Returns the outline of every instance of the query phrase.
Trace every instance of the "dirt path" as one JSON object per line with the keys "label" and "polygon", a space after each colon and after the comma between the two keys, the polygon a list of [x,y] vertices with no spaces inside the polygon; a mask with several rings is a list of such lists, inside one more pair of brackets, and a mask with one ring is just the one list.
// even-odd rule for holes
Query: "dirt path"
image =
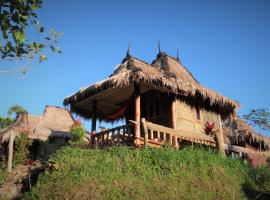
{"label": "dirt path", "polygon": [[12,172],[8,174],[6,181],[1,185],[0,190],[0,199],[14,199],[20,196],[20,193],[23,187],[22,180],[28,178],[28,166],[26,165],[17,165],[12,171]]}

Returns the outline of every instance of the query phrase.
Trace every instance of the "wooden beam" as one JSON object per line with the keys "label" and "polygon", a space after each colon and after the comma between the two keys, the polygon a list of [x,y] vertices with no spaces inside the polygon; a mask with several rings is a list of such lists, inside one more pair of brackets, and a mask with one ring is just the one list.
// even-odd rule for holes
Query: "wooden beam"
{"label": "wooden beam", "polygon": [[264,151],[266,152],[260,151],[262,152],[255,151],[251,149],[243,148],[245,147],[236,146],[228,144],[224,144],[223,147],[224,145],[224,150],[226,150],[230,152],[244,153],[248,154],[259,155],[269,157],[270,155],[270,151]]}
{"label": "wooden beam", "polygon": [[174,135],[175,135],[176,133],[177,137],[182,138],[187,140],[188,139],[198,139],[210,142],[214,144],[216,143],[214,139],[214,138],[204,134],[195,134],[192,132],[185,131],[181,130],[175,130],[171,128],[166,127],[161,125],[156,124],[146,121],[146,125],[148,129],[155,131],[158,131],[169,134]]}
{"label": "wooden beam", "polygon": [[[175,114],[176,108],[175,104],[176,106],[176,101],[174,98],[171,103],[171,124],[173,129],[176,129],[176,116]],[[175,133],[172,139],[172,144],[174,148],[179,148],[179,147],[177,139],[177,135]]]}
{"label": "wooden beam", "polygon": [[144,132],[144,144],[147,148],[148,144],[148,130],[146,124],[145,118],[142,118],[141,122],[142,120],[142,124]]}
{"label": "wooden beam", "polygon": [[135,123],[136,121],[134,132],[135,139],[134,142],[135,145],[140,145],[140,143],[139,139],[141,135],[140,132],[140,120],[141,116],[140,107],[140,88],[138,84],[134,84],[135,100]]}
{"label": "wooden beam", "polygon": [[222,125],[221,118],[220,114],[218,115],[219,119],[219,129],[216,133],[218,144],[220,153],[225,157],[226,156],[224,148],[224,139]]}
{"label": "wooden beam", "polygon": [[91,130],[92,132],[96,132],[96,127],[97,113],[97,101],[95,100],[93,100],[92,105],[92,121]]}

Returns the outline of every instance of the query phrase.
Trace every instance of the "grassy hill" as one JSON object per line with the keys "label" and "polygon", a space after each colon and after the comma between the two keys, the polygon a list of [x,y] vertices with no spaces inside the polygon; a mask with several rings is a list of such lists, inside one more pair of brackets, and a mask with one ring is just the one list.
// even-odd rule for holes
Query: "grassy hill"
{"label": "grassy hill", "polygon": [[[50,158],[46,171],[38,179],[36,186],[30,192],[25,193],[23,199],[247,199],[247,190],[256,184],[250,175],[251,171],[245,162],[228,158],[224,159],[217,153],[209,150],[197,149],[185,149],[180,151],[169,148],[159,149],[132,149],[125,147],[116,147],[103,150],[94,149],[94,150],[65,147],[60,150]],[[249,190],[250,195],[256,195]]]}

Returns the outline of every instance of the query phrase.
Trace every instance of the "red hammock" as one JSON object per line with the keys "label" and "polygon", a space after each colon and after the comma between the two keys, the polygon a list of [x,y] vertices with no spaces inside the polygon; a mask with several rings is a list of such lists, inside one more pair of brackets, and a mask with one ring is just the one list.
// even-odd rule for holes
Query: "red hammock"
{"label": "red hammock", "polygon": [[125,106],[120,108],[113,113],[109,115],[106,115],[105,118],[109,120],[114,120],[122,117],[124,114],[128,106],[128,105]]}

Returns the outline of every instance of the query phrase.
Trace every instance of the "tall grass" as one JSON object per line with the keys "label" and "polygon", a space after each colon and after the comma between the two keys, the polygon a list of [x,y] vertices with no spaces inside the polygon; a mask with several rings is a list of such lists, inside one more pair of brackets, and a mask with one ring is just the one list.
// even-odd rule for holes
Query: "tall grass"
{"label": "tall grass", "polygon": [[253,182],[248,174],[249,170],[246,164],[238,160],[233,160],[229,158],[224,159],[217,153],[209,150],[197,149],[185,149],[180,151],[169,148],[161,149],[138,149],[136,150],[125,147],[115,147],[102,150],[96,149],[94,150],[65,147],[59,151],[50,158],[48,166],[44,174],[39,177],[37,184],[32,190],[24,195],[23,199],[246,199],[242,186],[248,182]]}

